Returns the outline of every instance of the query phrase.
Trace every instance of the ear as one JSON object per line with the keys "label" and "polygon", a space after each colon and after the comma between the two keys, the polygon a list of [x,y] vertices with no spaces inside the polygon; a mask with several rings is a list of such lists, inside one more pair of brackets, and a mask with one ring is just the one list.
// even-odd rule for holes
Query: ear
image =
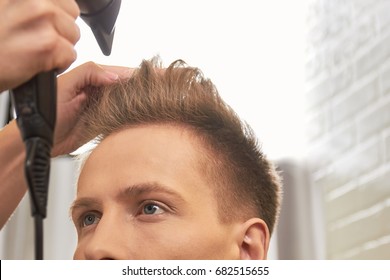
{"label": "ear", "polygon": [[240,259],[245,260],[253,260],[266,259],[269,245],[270,236],[268,227],[265,222],[261,219],[257,218],[251,218],[241,225],[242,227],[240,236],[241,240],[240,253]]}

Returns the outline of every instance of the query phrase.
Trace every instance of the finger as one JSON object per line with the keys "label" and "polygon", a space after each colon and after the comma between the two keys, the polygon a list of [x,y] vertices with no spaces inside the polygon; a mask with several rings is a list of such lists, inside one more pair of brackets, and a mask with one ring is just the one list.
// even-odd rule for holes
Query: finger
{"label": "finger", "polygon": [[60,73],[66,70],[77,58],[77,54],[74,48],[73,44],[70,43],[65,39],[59,36],[56,43],[51,50],[41,52],[40,54],[41,60],[44,64],[40,66],[43,68],[43,71],[47,71],[55,69]]}
{"label": "finger", "polygon": [[52,65],[48,67],[49,69],[47,70],[53,69],[57,69],[61,72],[65,71],[77,58],[77,53],[75,49],[74,50],[74,45],[70,43],[66,40],[62,38],[59,38],[59,41],[52,56],[53,60]]}
{"label": "finger", "polygon": [[79,7],[76,2],[77,1],[71,0],[55,0],[54,2],[60,7],[68,14],[73,18],[75,19],[80,15],[80,11]]}
{"label": "finger", "polygon": [[86,79],[85,79],[83,87],[90,86],[97,86],[108,85],[118,81],[120,79],[125,79],[130,77],[132,73],[132,69],[127,67],[118,66],[114,66],[100,65],[93,62],[88,62],[81,66],[80,67],[79,71],[84,71]]}
{"label": "finger", "polygon": [[19,27],[24,28],[27,24],[27,28],[31,22],[41,18],[46,17],[54,13],[55,7],[49,0],[44,1],[40,1],[26,0],[24,1],[11,1],[12,4],[8,7],[7,11],[8,15],[8,20],[12,20],[12,24]]}
{"label": "finger", "polygon": [[60,96],[59,94],[59,99],[66,100],[72,100],[78,97],[80,98],[80,102],[84,101],[87,96],[86,88],[104,86],[112,84],[116,82],[120,79],[128,78],[131,74],[132,70],[128,67],[114,66],[102,66],[92,62],[88,62],[81,65],[66,73],[59,76],[57,81],[58,83],[58,88],[62,88],[64,91],[68,92],[68,96]]}
{"label": "finger", "polygon": [[133,73],[134,69],[127,67],[119,66],[103,65],[97,64],[93,62],[88,62],[81,66],[87,68],[90,74],[89,81],[93,85],[101,85],[102,83],[111,82],[120,79],[125,79],[131,77],[132,73]]}
{"label": "finger", "polygon": [[[59,35],[65,38],[74,44],[80,39],[80,31],[75,21],[75,17],[60,6],[54,3],[50,0],[43,1],[29,0],[20,2],[19,6],[14,5],[13,9],[10,13],[9,17],[12,17],[12,21],[15,27],[17,27],[22,31],[28,29],[33,31],[31,26],[38,26],[41,28],[49,28],[53,25]],[[75,2],[72,0],[68,0],[65,2]]]}
{"label": "finger", "polygon": [[129,75],[130,69],[126,67],[120,67],[102,66],[92,62],[87,62],[77,67],[70,71],[59,76],[58,83],[68,88],[71,88],[71,92],[75,95],[82,90],[87,87],[92,86],[99,86],[108,85],[113,83],[119,79],[128,77]]}
{"label": "finger", "polygon": [[59,35],[66,39],[71,43],[74,45],[80,38],[80,30],[74,19],[68,14],[60,10],[58,14],[55,18],[54,26]]}
{"label": "finger", "polygon": [[26,29],[15,38],[14,43],[15,46],[20,46],[18,50],[19,54],[19,60],[24,61],[30,72],[36,72],[48,71],[54,69],[65,69],[69,67],[77,57],[77,55],[73,45],[67,40],[58,35],[56,31],[52,26],[48,28],[43,22],[38,22],[32,25],[31,25],[29,29]]}
{"label": "finger", "polygon": [[133,74],[135,70],[136,69],[122,66],[104,65],[98,65],[101,67],[108,73],[112,73],[116,75],[118,75],[119,79],[126,79],[130,78]]}

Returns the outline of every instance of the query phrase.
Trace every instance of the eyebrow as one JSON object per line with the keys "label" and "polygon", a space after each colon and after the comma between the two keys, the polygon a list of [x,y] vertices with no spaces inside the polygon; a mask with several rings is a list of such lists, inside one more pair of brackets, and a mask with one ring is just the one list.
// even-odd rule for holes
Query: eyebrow
{"label": "eyebrow", "polygon": [[[120,192],[117,196],[121,199],[125,197],[136,197],[145,194],[155,192],[168,194],[176,199],[180,202],[185,202],[185,200],[180,194],[173,190],[168,187],[156,182],[148,183],[135,184],[127,187]],[[100,208],[101,204],[99,200],[92,198],[87,197],[85,198],[80,198],[75,200],[72,204],[69,210],[70,216],[72,219],[74,211],[75,211],[81,208]]]}
{"label": "eyebrow", "polygon": [[154,192],[163,193],[167,194],[182,202],[184,202],[185,201],[183,197],[177,192],[166,186],[159,183],[153,182],[147,183],[136,184],[126,187],[119,195],[120,197],[127,196],[125,197],[139,196],[145,194]]}
{"label": "eyebrow", "polygon": [[100,207],[101,203],[97,200],[92,198],[79,198],[81,199],[76,199],[72,204],[69,210],[69,215],[72,220],[73,220],[73,213],[77,210],[81,208],[95,208]]}

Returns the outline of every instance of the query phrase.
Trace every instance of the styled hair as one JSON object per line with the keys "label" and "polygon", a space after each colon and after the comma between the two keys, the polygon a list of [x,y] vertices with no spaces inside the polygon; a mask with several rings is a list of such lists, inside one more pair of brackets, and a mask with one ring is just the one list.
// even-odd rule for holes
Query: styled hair
{"label": "styled hair", "polygon": [[98,136],[97,141],[101,141],[110,134],[125,128],[148,124],[170,124],[188,130],[201,145],[199,167],[212,186],[217,200],[219,218],[223,222],[254,217],[258,217],[264,220],[271,233],[277,220],[281,201],[281,182],[273,164],[264,155],[253,131],[247,123],[241,121],[234,111],[222,100],[216,88],[210,80],[204,77],[199,69],[187,66],[181,59],[172,63],[167,69],[163,69],[159,58],[154,58],[149,61],[144,60],[135,71],[130,79],[105,87],[91,89],[98,92],[91,93],[82,118],[86,126],[86,133],[91,138]]}

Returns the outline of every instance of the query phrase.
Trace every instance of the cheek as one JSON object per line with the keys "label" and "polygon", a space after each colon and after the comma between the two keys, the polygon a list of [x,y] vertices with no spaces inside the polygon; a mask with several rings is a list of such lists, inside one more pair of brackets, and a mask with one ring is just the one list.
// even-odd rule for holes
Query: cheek
{"label": "cheek", "polygon": [[202,225],[190,224],[179,224],[173,225],[165,224],[143,232],[142,236],[138,237],[143,245],[138,252],[141,254],[138,258],[167,259],[231,259],[236,257],[232,254],[232,247],[231,238],[227,231],[223,231],[216,226],[206,227]]}
{"label": "cheek", "polygon": [[[113,244],[104,244],[109,247],[116,252],[110,252],[117,257],[123,259],[161,259],[163,260],[172,259],[237,259],[239,251],[236,252],[231,236],[228,231],[222,231],[214,226],[209,226],[207,231],[203,226],[192,223],[175,223],[167,223],[163,224],[141,224],[129,231],[123,227],[120,235],[115,238],[119,246],[108,246]],[[89,258],[85,255],[87,246],[86,240],[82,240],[77,246],[74,255],[75,260]]]}

